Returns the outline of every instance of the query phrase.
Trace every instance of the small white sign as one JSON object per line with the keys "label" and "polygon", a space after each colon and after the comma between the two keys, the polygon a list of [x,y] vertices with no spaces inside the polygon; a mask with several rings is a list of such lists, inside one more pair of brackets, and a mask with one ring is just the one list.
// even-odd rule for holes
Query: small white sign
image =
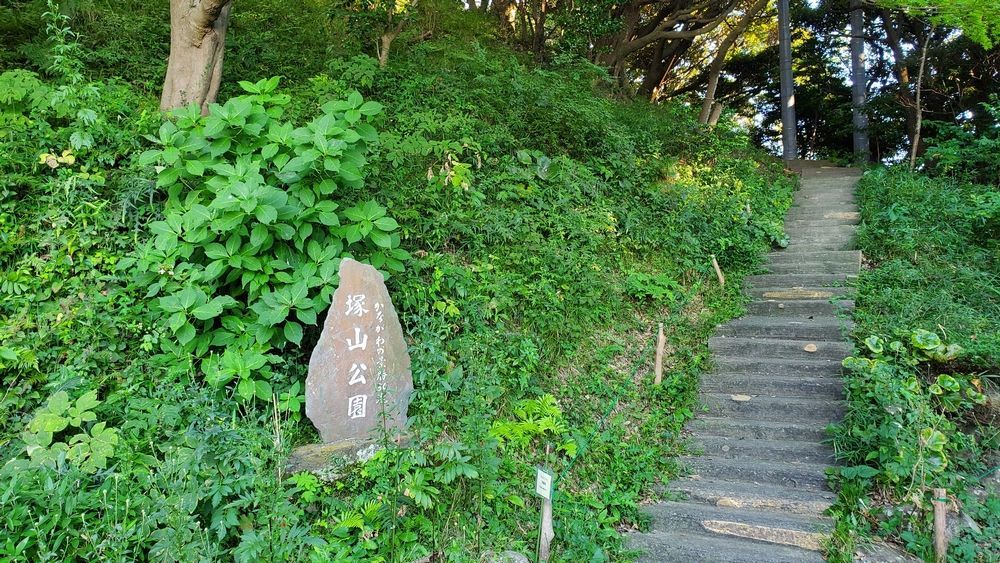
{"label": "small white sign", "polygon": [[551,500],[552,475],[540,468],[537,468],[536,479],[536,487],[535,491],[537,495],[543,498]]}

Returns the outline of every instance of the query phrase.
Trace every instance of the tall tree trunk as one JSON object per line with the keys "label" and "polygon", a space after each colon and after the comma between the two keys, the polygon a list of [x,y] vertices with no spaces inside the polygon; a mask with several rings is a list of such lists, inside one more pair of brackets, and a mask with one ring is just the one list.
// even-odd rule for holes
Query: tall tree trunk
{"label": "tall tree trunk", "polygon": [[[692,38],[679,40],[668,41],[668,46],[664,51],[658,74],[651,77],[653,79],[651,87],[648,92],[641,91],[652,103],[662,98],[673,96],[677,94],[677,90],[673,89],[669,91],[665,91],[665,87],[669,78],[673,75],[673,72],[679,63],[682,57],[690,48],[693,42]],[[645,88],[645,80],[643,85]]]}
{"label": "tall tree trunk", "polygon": [[797,122],[795,114],[794,81],[792,73],[792,54],[790,20],[789,0],[778,0],[779,63],[780,73],[780,91],[782,131],[783,160],[789,161],[797,159]]}
{"label": "tall tree trunk", "polygon": [[545,24],[547,12],[547,0],[535,0],[532,5],[534,14],[533,22],[534,30],[531,48],[535,56],[536,60],[542,60],[545,46]]}
{"label": "tall tree trunk", "polygon": [[704,124],[708,123],[711,115],[720,76],[728,53],[739,37],[744,33],[758,13],[766,7],[768,0],[756,0],[747,10],[738,22],[729,32],[719,45],[709,69],[707,86],[699,121]]}
{"label": "tall tree trunk", "polygon": [[898,85],[897,95],[904,111],[905,123],[908,140],[913,147],[916,136],[916,125],[917,119],[915,99],[910,91],[910,84],[909,69],[906,63],[899,32],[894,23],[892,17],[887,10],[880,13],[886,36],[886,42],[893,54],[893,69]]}
{"label": "tall tree trunk", "polygon": [[668,42],[665,40],[661,40],[653,47],[650,62],[646,70],[641,84],[638,90],[638,94],[643,97],[652,101],[656,88],[661,81],[667,64],[665,60]]}
{"label": "tall tree trunk", "polygon": [[207,113],[208,105],[215,101],[221,80],[225,39],[232,4],[232,0],[170,0],[171,30],[170,52],[160,105],[161,110],[168,110],[196,103],[202,108],[202,113]]}
{"label": "tall tree trunk", "polygon": [[868,162],[870,158],[868,131],[868,121],[866,103],[867,75],[866,71],[864,14],[862,6],[862,0],[852,0],[850,5],[851,11],[850,18],[851,36],[850,45],[852,73],[852,99],[853,135],[853,146],[855,157],[863,162]]}
{"label": "tall tree trunk", "polygon": [[914,170],[917,156],[921,145],[922,111],[922,106],[921,99],[923,78],[926,64],[927,54],[928,48],[934,28],[932,25],[925,38],[921,50],[921,55],[918,74],[915,91],[915,109],[916,115],[914,133],[910,151],[909,168],[911,172]]}

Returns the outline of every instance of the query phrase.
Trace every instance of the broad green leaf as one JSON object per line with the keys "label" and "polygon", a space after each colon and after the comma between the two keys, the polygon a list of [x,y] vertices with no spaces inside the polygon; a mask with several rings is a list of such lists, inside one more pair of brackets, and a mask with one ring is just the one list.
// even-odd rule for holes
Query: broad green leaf
{"label": "broad green leaf", "polygon": [[256,380],[254,383],[254,393],[257,398],[263,401],[268,401],[272,400],[272,388],[269,382],[262,380]]}
{"label": "broad green leaf", "polygon": [[283,332],[284,335],[287,340],[297,345],[301,344],[301,342],[303,335],[303,331],[302,326],[295,322],[289,321],[284,325]]}
{"label": "broad green leaf", "polygon": [[82,412],[91,410],[99,405],[101,402],[97,397],[97,390],[91,390],[77,399],[75,406],[78,411]]}
{"label": "broad green leaf", "polygon": [[186,160],[185,163],[185,168],[187,172],[195,176],[203,176],[205,169],[205,165],[202,161],[198,160]]}
{"label": "broad green leaf", "polygon": [[269,238],[269,233],[266,226],[259,224],[254,226],[251,232],[250,241],[251,246],[258,247],[262,246]]}
{"label": "broad green leaf", "polygon": [[274,207],[267,205],[262,205],[256,207],[255,216],[261,223],[270,224],[276,221],[278,215],[277,211]]}
{"label": "broad green leaf", "polygon": [[160,160],[163,151],[156,149],[148,150],[142,153],[138,158],[138,164],[142,166],[146,166],[154,164]]}
{"label": "broad green leaf", "polygon": [[223,303],[216,299],[192,309],[192,315],[199,320],[206,320],[214,318],[220,315],[223,310]]}
{"label": "broad green leaf", "polygon": [[189,323],[185,323],[176,334],[178,341],[181,345],[185,345],[195,338],[196,332],[194,326]]}
{"label": "broad green leaf", "polygon": [[371,116],[376,115],[382,111],[383,107],[380,103],[372,101],[368,101],[361,105],[359,109],[360,113],[367,116]]}
{"label": "broad green leaf", "polygon": [[261,149],[261,155],[265,160],[269,160],[274,157],[275,154],[277,154],[279,148],[277,144],[273,143],[269,143]]}
{"label": "broad green leaf", "polygon": [[942,452],[947,442],[947,437],[941,432],[932,428],[924,428],[920,433],[920,439],[921,445],[931,451],[938,452]]}
{"label": "broad green leaf", "polygon": [[942,345],[942,342],[937,334],[923,329],[916,329],[911,336],[911,343],[916,347],[923,350],[930,350]]}
{"label": "broad green leaf", "polygon": [[69,424],[69,419],[58,414],[42,411],[37,414],[32,420],[28,428],[34,432],[43,432],[56,433],[65,429]]}
{"label": "broad green leaf", "polygon": [[372,230],[368,235],[371,240],[378,246],[385,248],[391,248],[392,244],[392,240],[390,236],[382,231],[376,230]]}
{"label": "broad green leaf", "polygon": [[245,400],[249,400],[253,398],[256,391],[256,387],[254,381],[249,378],[245,378],[240,381],[237,388],[238,394]]}
{"label": "broad green leaf", "polygon": [[375,226],[382,230],[387,232],[392,231],[398,228],[399,226],[395,219],[388,217],[382,217],[374,221]]}

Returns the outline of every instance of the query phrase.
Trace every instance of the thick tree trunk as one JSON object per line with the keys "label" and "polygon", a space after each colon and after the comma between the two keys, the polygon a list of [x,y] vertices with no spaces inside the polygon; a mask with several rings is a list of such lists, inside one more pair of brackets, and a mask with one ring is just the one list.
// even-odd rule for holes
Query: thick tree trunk
{"label": "thick tree trunk", "polygon": [[711,115],[720,76],[728,53],[740,36],[744,33],[758,13],[766,7],[768,0],[756,0],[747,10],[738,22],[729,32],[719,45],[710,67],[709,71],[705,97],[699,119],[700,123],[707,124]]}
{"label": "thick tree trunk", "polygon": [[233,0],[170,0],[171,28],[171,40],[168,64],[160,105],[162,110],[174,109],[196,103],[202,108],[202,113],[207,113],[208,105],[215,101],[220,86],[226,32]]}
{"label": "thick tree trunk", "polygon": [[868,131],[868,119],[866,105],[867,74],[866,69],[864,15],[862,0],[851,0],[850,6],[851,10],[850,20],[851,36],[850,44],[852,80],[853,147],[856,159],[867,163],[870,159],[870,153]]}
{"label": "thick tree trunk", "polygon": [[653,53],[638,91],[640,96],[654,102],[654,94],[664,75],[667,65],[666,61],[668,42],[665,40],[660,40],[653,48]]}

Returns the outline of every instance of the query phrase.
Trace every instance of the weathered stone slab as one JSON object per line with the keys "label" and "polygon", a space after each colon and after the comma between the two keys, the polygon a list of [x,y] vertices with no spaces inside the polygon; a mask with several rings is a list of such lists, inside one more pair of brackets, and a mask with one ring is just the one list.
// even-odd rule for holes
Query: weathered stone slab
{"label": "weathered stone slab", "polygon": [[381,274],[374,268],[351,259],[344,259],[339,268],[340,284],[333,296],[321,336],[311,356],[306,386],[306,414],[319,431],[323,441],[328,443],[354,439],[375,440],[381,433],[381,425],[394,438],[405,426],[407,410],[413,387],[409,358],[401,326]]}
{"label": "weathered stone slab", "polygon": [[311,472],[324,481],[329,482],[336,481],[345,474],[352,465],[366,462],[372,458],[379,449],[379,446],[366,439],[354,438],[326,444],[310,444],[296,448],[291,453],[285,467],[288,473]]}

